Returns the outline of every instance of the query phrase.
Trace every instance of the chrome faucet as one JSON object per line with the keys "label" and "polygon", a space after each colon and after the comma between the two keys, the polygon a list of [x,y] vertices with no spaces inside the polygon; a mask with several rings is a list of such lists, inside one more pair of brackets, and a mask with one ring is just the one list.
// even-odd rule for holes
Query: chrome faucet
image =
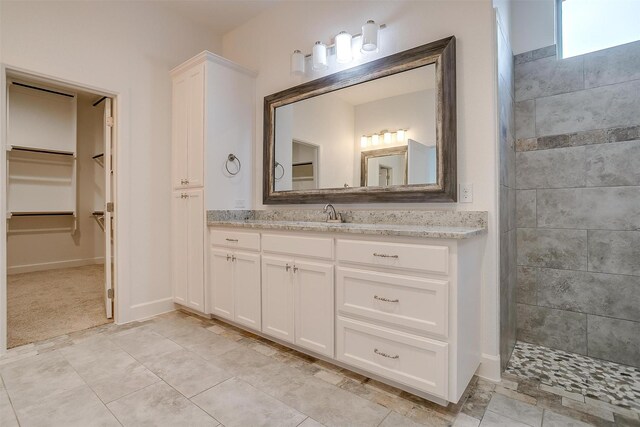
{"label": "chrome faucet", "polygon": [[331,204],[326,204],[323,210],[327,215],[327,219],[326,222],[331,223],[342,223],[343,221],[342,216],[340,213],[336,213],[336,211],[333,205]]}

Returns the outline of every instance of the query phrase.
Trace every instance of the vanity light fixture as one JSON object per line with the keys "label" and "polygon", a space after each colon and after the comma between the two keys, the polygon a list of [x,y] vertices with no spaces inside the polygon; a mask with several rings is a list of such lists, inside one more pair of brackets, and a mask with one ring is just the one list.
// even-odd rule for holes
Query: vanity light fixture
{"label": "vanity light fixture", "polygon": [[327,57],[327,46],[320,41],[316,41],[313,48],[312,62],[314,70],[325,70],[328,68]]}
{"label": "vanity light fixture", "polygon": [[392,141],[392,133],[386,130],[382,132],[384,132],[384,143],[386,144],[390,144]]}
{"label": "vanity light fixture", "polygon": [[394,134],[395,136],[395,143],[404,143],[407,137],[407,129],[400,129],[394,132],[386,130],[381,131],[378,135],[378,133],[367,136],[368,135],[363,135],[360,140],[360,145],[363,149],[367,148],[371,146],[377,146],[382,143],[387,144],[392,144],[394,141]]}
{"label": "vanity light fixture", "polygon": [[303,75],[305,71],[305,57],[303,53],[299,50],[294,50],[291,56],[291,60],[290,67],[292,75]]}
{"label": "vanity light fixture", "polygon": [[360,50],[363,53],[377,52],[379,47],[378,38],[379,30],[386,28],[386,24],[378,25],[372,20],[368,20],[362,27],[362,33],[358,34],[352,35],[346,31],[342,31],[334,37],[335,41],[333,44],[327,45],[319,41],[314,44],[312,54],[303,54],[300,50],[296,50],[291,54],[290,73],[297,76],[305,74],[305,63],[308,58],[310,60],[313,70],[319,71],[328,69],[328,59],[329,55],[335,54],[337,63],[344,64],[350,63],[353,59],[353,51],[352,49],[353,39],[361,38],[362,42]]}
{"label": "vanity light fixture", "polygon": [[353,58],[352,51],[352,36],[345,31],[341,31],[335,38],[336,56],[336,62],[343,64],[351,62]]}
{"label": "vanity light fixture", "polygon": [[368,20],[362,27],[362,44],[361,51],[364,53],[370,52],[374,52],[378,50],[378,25],[372,20]]}

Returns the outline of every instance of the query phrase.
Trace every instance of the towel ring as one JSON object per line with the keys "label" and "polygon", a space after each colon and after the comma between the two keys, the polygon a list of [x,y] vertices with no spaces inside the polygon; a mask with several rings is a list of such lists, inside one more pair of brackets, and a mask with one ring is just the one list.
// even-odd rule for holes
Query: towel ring
{"label": "towel ring", "polygon": [[[278,162],[276,160],[274,167],[274,178],[276,181],[281,179],[284,177],[285,173],[284,167]],[[279,166],[282,170],[282,172],[280,176],[278,178],[276,175],[277,167]]]}
{"label": "towel ring", "polygon": [[[225,168],[228,173],[233,176],[237,175],[240,172],[241,168],[241,163],[239,159],[233,154],[229,154],[226,161],[225,162]],[[237,160],[237,170],[234,172],[230,171],[228,166],[230,162],[234,164]]]}

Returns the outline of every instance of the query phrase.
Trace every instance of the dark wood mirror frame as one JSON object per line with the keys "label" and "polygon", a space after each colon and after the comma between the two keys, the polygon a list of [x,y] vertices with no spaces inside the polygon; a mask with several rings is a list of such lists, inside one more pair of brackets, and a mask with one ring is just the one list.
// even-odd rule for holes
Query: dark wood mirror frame
{"label": "dark wood mirror frame", "polygon": [[[263,199],[263,204],[302,204],[325,203],[418,202],[457,202],[456,134],[456,66],[455,37],[451,36],[447,38],[427,44],[296,86],[268,96],[264,98]],[[355,187],[306,190],[275,191],[274,165],[275,149],[275,114],[276,108],[309,98],[361,83],[421,67],[435,63],[436,97],[436,128],[437,184],[419,184],[385,187]]]}

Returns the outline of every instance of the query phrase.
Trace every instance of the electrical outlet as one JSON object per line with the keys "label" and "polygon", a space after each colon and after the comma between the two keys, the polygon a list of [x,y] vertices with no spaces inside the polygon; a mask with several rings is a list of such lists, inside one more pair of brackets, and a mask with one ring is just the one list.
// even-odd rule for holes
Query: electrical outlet
{"label": "electrical outlet", "polygon": [[473,184],[460,184],[460,197],[459,202],[462,203],[472,203],[473,201]]}
{"label": "electrical outlet", "polygon": [[236,199],[235,202],[235,208],[238,209],[244,209],[245,207],[245,200],[243,199]]}

